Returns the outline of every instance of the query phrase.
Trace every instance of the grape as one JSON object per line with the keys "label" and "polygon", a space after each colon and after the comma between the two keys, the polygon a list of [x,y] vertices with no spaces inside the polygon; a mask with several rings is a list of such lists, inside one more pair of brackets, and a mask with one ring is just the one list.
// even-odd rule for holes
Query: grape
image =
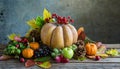
{"label": "grape", "polygon": [[20,54],[21,52],[21,50],[20,49],[16,49],[16,54]]}
{"label": "grape", "polygon": [[43,44],[42,44],[40,48],[34,52],[35,54],[34,55],[35,59],[37,57],[41,57],[50,56],[51,55],[51,51],[49,47]]}
{"label": "grape", "polygon": [[59,53],[59,50],[56,48],[55,48],[52,50],[56,53]]}

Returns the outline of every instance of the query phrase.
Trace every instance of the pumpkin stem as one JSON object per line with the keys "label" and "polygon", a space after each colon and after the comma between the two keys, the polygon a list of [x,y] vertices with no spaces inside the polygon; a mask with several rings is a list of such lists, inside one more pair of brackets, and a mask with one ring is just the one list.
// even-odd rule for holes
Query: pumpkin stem
{"label": "pumpkin stem", "polygon": [[33,42],[35,42],[35,38],[33,36],[32,40],[33,38]]}
{"label": "pumpkin stem", "polygon": [[27,48],[30,48],[30,43],[28,41],[27,45],[28,44]]}

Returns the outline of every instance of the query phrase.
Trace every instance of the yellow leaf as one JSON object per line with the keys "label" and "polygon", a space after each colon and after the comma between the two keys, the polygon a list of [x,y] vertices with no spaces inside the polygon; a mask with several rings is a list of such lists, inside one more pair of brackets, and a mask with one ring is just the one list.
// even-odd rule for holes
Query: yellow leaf
{"label": "yellow leaf", "polygon": [[50,18],[51,17],[51,13],[45,8],[44,7],[43,16],[44,21],[46,18]]}
{"label": "yellow leaf", "polygon": [[37,66],[39,66],[43,68],[50,68],[51,67],[51,63],[48,61],[44,62],[41,64]]}
{"label": "yellow leaf", "polygon": [[16,36],[19,36],[20,38],[20,35],[16,35],[15,33],[8,35],[8,37],[10,40],[14,40],[15,35]]}
{"label": "yellow leaf", "polygon": [[27,22],[27,23],[31,28],[36,29],[34,28],[39,28],[38,24],[37,26],[36,23],[35,19],[33,19],[28,21]]}

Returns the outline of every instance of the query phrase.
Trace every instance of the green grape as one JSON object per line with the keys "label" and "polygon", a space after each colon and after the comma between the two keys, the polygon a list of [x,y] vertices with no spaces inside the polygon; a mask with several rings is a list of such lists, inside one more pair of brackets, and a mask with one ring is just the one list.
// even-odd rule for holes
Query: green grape
{"label": "green grape", "polygon": [[17,48],[15,46],[11,46],[11,47],[8,48],[11,49],[13,50]]}
{"label": "green grape", "polygon": [[56,57],[56,55],[53,51],[51,54],[52,57]]}
{"label": "green grape", "polygon": [[15,52],[15,54],[20,54],[21,52],[21,50],[20,49],[16,49]]}
{"label": "green grape", "polygon": [[59,52],[60,51],[56,48],[54,48],[53,50],[57,55]]}

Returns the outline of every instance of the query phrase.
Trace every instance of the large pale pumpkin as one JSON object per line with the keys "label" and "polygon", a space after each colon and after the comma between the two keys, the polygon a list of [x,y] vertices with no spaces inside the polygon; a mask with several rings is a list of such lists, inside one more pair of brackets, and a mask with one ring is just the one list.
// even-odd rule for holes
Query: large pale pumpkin
{"label": "large pale pumpkin", "polygon": [[53,48],[63,48],[67,46],[69,46],[76,42],[78,37],[77,30],[74,28],[75,27],[70,24],[60,24],[62,25],[55,23],[48,23],[44,25],[41,30],[41,39],[44,44],[48,44],[47,45],[52,47]]}

